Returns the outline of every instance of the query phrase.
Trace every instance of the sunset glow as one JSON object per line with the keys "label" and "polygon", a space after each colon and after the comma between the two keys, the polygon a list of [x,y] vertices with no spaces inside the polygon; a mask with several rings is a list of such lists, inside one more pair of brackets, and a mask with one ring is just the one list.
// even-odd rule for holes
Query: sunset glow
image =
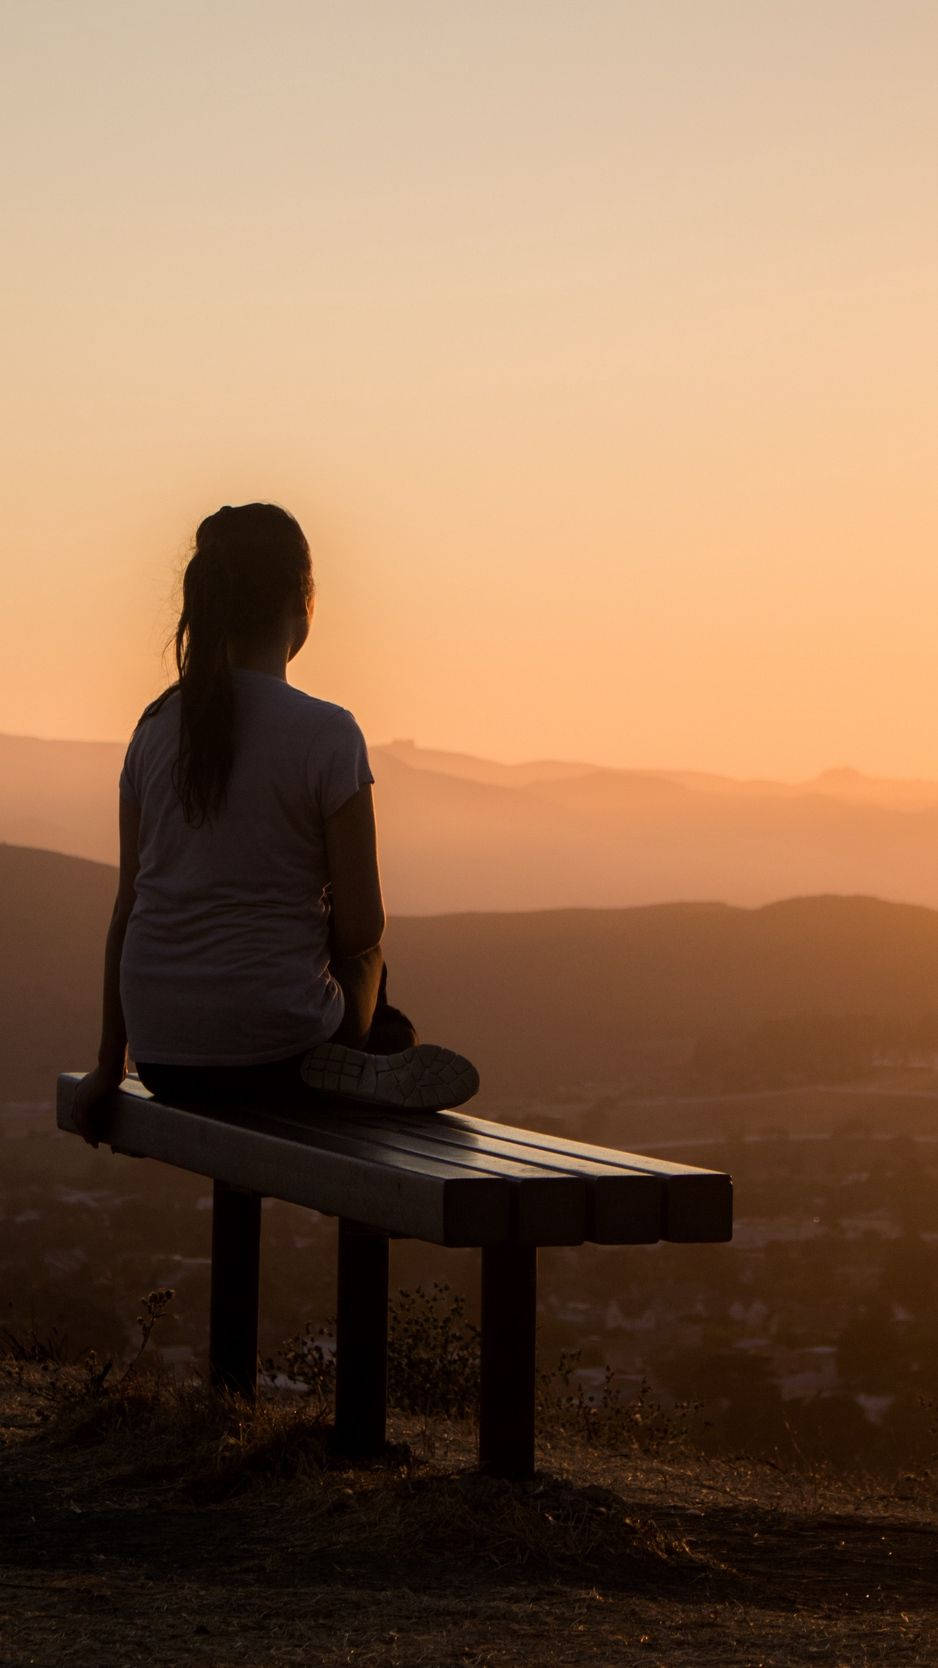
{"label": "sunset glow", "polygon": [[21,734],[121,739],[166,678],[159,655],[175,621],[175,582],[196,520],[220,503],[272,498],[299,516],[314,548],[319,609],[293,681],[353,709],[374,744],[397,737],[500,759],[555,757],[799,779],[841,763],[890,776],[938,776],[938,601],[935,416],[938,108],[934,97],[938,12],[913,0],[731,5],[724,0],[440,7],[424,3],[272,4],[36,7],[18,0],[8,9],[5,364],[6,646],[0,678],[0,730]]}

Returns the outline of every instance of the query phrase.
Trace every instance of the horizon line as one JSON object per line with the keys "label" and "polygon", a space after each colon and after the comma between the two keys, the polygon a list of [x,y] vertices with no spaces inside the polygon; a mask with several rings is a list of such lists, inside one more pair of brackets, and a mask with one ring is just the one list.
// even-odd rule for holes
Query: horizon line
{"label": "horizon line", "polygon": [[[600,763],[582,758],[563,758],[550,755],[509,760],[452,747],[422,743],[411,737],[396,736],[386,741],[368,743],[369,749],[389,751],[401,747],[411,748],[416,752],[441,754],[509,769],[548,765],[583,768],[587,772],[669,777],[684,776],[715,777],[738,783],[753,784],[764,782],[786,787],[798,787],[836,776],[900,784],[919,783],[938,784],[938,775],[883,776],[879,772],[846,763],[825,766],[811,774],[792,778],[765,774],[737,775],[729,770],[697,765],[674,766]],[[75,737],[29,731],[23,732],[0,728],[0,740],[33,741],[53,744],[96,747],[127,747],[129,737]]]}

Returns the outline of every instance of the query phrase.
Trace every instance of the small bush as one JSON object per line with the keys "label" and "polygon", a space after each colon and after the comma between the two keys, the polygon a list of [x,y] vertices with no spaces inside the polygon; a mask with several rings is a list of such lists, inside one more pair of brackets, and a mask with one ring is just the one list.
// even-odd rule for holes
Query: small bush
{"label": "small bush", "polygon": [[[92,1350],[77,1362],[67,1361],[64,1337],[58,1331],[43,1340],[35,1330],[8,1334],[6,1359],[43,1425],[54,1415],[55,1427],[69,1443],[94,1442],[113,1431],[137,1429],[164,1418],[169,1404],[202,1421],[213,1398],[208,1390],[171,1384],[158,1357],[145,1372],[142,1358],[175,1293],[160,1287],[143,1297],[136,1321],[141,1336],[137,1350],[117,1373],[112,1360],[100,1361]],[[391,1409],[422,1419],[424,1426],[473,1416],[478,1404],[481,1331],[465,1315],[465,1299],[443,1282],[395,1293],[389,1306],[388,1399]],[[585,1385],[580,1351],[571,1351],[539,1375],[536,1394],[539,1431],[545,1440],[574,1440],[600,1450],[654,1453],[692,1440],[702,1425],[700,1404],[680,1402],[665,1408],[644,1379],[637,1394],[627,1391],[612,1368],[606,1365],[598,1385]],[[224,1444],[246,1450],[287,1447],[274,1469],[306,1464],[331,1416],[335,1387],[335,1324],[317,1329],[309,1322],[262,1365],[273,1382],[284,1376],[305,1401],[300,1444],[294,1453],[294,1437],[274,1419],[268,1439],[258,1444],[255,1409],[235,1439],[226,1434]]]}
{"label": "small bush", "polygon": [[637,1394],[626,1394],[613,1369],[607,1365],[602,1369],[602,1381],[596,1389],[588,1390],[577,1376],[580,1367],[581,1351],[564,1352],[556,1365],[539,1376],[537,1400],[540,1429],[545,1433],[575,1437],[590,1446],[610,1450],[628,1449],[654,1454],[672,1445],[689,1441],[702,1426],[702,1403],[679,1402],[668,1408],[657,1399],[649,1382],[643,1378]]}
{"label": "small bush", "polygon": [[[481,1332],[465,1315],[465,1299],[442,1281],[427,1289],[421,1285],[395,1294],[389,1306],[388,1365],[388,1400],[391,1408],[426,1420],[473,1416],[478,1403]],[[542,1432],[577,1438],[596,1448],[658,1451],[674,1443],[689,1440],[700,1423],[701,1405],[681,1402],[668,1408],[656,1399],[650,1384],[644,1379],[637,1394],[626,1393],[612,1367],[605,1366],[601,1384],[595,1389],[586,1389],[580,1376],[581,1351],[564,1352],[556,1364],[539,1374],[537,1389],[538,1420]],[[318,1328],[309,1323],[263,1365],[271,1378],[283,1374],[310,1399],[321,1418],[330,1414],[335,1387],[334,1320]]]}
{"label": "small bush", "polygon": [[[465,1316],[465,1299],[440,1281],[428,1291],[422,1286],[396,1293],[390,1301],[388,1319],[388,1402],[393,1409],[423,1417],[467,1417],[478,1397],[480,1333]],[[322,1413],[330,1409],[335,1389],[335,1319],[318,1328],[308,1321],[301,1332],[285,1341],[276,1355],[262,1363],[271,1379],[282,1375],[301,1388]]]}
{"label": "small bush", "polygon": [[94,1349],[71,1361],[66,1336],[56,1327],[43,1338],[35,1326],[15,1332],[9,1327],[0,1332],[0,1346],[7,1361],[19,1375],[20,1387],[35,1407],[37,1420],[41,1422],[48,1417],[48,1405],[55,1404],[58,1409],[92,1406],[112,1389],[127,1389],[138,1368],[153,1332],[175,1294],[172,1288],[159,1288],[144,1296],[136,1321],[140,1334],[140,1344],[117,1378],[113,1378],[114,1359],[100,1361]]}
{"label": "small bush", "polygon": [[41,1333],[37,1323],[33,1317],[25,1324],[0,1326],[0,1354],[12,1361],[21,1363],[62,1365],[69,1360],[70,1352],[67,1334],[55,1325],[46,1333]]}
{"label": "small bush", "polygon": [[283,1377],[310,1399],[319,1413],[324,1413],[331,1407],[335,1389],[335,1369],[334,1348],[335,1320],[327,1322],[326,1328],[317,1328],[308,1320],[301,1332],[285,1340],[276,1353],[262,1362],[263,1372],[274,1382]]}
{"label": "small bush", "polygon": [[395,1409],[424,1417],[467,1417],[478,1401],[480,1350],[480,1331],[465,1317],[465,1299],[442,1282],[435,1282],[429,1292],[419,1285],[413,1292],[401,1290],[391,1302],[389,1312],[388,1383],[389,1404]]}

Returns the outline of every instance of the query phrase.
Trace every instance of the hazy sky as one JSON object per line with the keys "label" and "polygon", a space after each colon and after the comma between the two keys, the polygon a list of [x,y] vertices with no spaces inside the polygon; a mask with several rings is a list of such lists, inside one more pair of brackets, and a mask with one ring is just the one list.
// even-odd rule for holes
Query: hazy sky
{"label": "hazy sky", "polygon": [[548,756],[798,777],[844,762],[877,772],[938,775],[938,425],[935,388],[938,363],[938,11],[933,0],[478,0],[473,6],[414,0],[162,0],[157,4],[6,0],[3,31],[5,645],[0,668],[0,730],[79,737],[122,737],[164,679],[158,656],[174,622],[179,567],[196,520],[220,503],[273,498],[297,513],[315,546],[318,619],[293,681],[354,709],[373,743],[396,736],[506,759]]}

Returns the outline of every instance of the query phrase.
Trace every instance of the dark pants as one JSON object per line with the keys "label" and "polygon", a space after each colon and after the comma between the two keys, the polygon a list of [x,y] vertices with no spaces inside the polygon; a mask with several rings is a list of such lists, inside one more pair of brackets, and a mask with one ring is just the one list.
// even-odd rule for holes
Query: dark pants
{"label": "dark pants", "polygon": [[[305,1085],[299,1073],[304,1054],[258,1065],[189,1067],[139,1061],[135,1062],[141,1081],[156,1097],[171,1105],[267,1105],[270,1109],[316,1105],[322,1100],[322,1093]],[[393,1053],[416,1044],[419,1039],[410,1019],[386,1000],[387,967],[379,945],[351,958],[332,958],[331,969],[345,996],[345,1014],[331,1041],[377,1053]]]}

